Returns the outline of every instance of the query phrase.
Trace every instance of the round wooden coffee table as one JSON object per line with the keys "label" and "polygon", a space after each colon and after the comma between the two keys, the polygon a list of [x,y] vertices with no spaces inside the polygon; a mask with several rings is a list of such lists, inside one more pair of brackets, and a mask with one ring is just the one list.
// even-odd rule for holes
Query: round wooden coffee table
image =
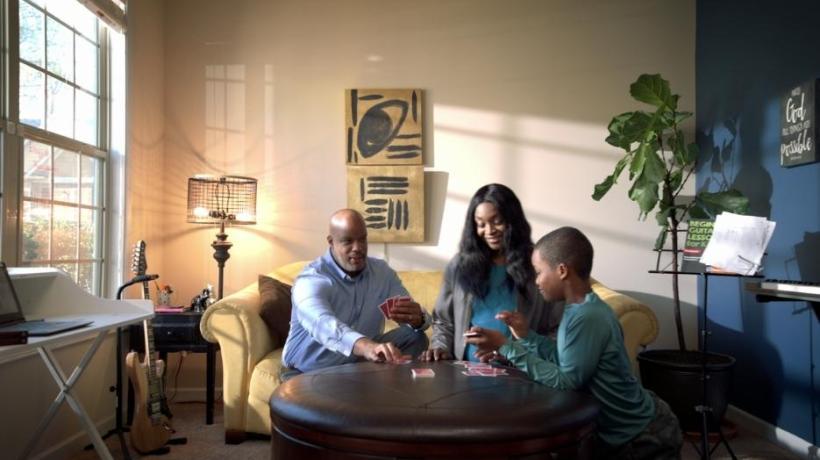
{"label": "round wooden coffee table", "polygon": [[[279,386],[270,401],[273,426],[272,441],[273,459],[345,459],[409,457],[422,458],[514,458],[528,456],[549,458],[550,453],[566,454],[571,458],[585,458],[591,455],[591,444],[598,408],[592,397],[577,392],[557,391],[531,381],[521,372],[510,369],[510,375],[494,377],[467,376],[463,374],[464,368],[450,361],[432,363],[388,364],[366,363],[348,364],[299,375]],[[412,368],[430,368],[436,373],[434,378],[412,378]]]}

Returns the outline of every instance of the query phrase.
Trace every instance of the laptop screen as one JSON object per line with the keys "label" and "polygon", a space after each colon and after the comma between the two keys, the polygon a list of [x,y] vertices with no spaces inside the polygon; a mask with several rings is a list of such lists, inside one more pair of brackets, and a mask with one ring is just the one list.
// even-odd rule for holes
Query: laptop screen
{"label": "laptop screen", "polygon": [[22,313],[20,306],[5,263],[0,261],[0,323],[12,321],[19,321],[24,319]]}

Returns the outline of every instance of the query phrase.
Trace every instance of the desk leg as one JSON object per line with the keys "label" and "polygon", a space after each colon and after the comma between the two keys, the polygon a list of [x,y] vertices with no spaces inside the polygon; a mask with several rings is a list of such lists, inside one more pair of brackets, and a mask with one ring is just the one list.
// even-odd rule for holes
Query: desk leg
{"label": "desk leg", "polygon": [[207,344],[206,359],[207,360],[206,367],[206,424],[209,425],[213,424],[215,392],[215,346],[212,342]]}
{"label": "desk leg", "polygon": [[50,350],[44,347],[38,347],[38,351],[46,366],[60,389],[59,393],[47,411],[21,455],[21,459],[28,458],[40,437],[56,413],[61,403],[65,400],[80,420],[85,430],[89,436],[100,458],[107,460],[113,460],[110,453],[91,419],[71,392],[72,388],[77,381],[106,336],[108,331],[101,331],[75,368],[70,377],[66,378]]}

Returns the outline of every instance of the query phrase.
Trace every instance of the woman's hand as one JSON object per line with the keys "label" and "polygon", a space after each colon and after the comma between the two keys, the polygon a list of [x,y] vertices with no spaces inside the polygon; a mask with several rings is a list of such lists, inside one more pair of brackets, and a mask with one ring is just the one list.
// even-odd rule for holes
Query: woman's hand
{"label": "woman's hand", "polygon": [[502,333],[493,329],[489,329],[480,327],[473,327],[465,333],[465,342],[477,346],[478,350],[475,354],[483,363],[493,359],[498,356],[497,350],[506,343],[507,339]]}
{"label": "woman's hand", "polygon": [[419,361],[433,361],[450,360],[454,359],[452,354],[446,350],[439,348],[432,348],[424,351],[419,357]]}

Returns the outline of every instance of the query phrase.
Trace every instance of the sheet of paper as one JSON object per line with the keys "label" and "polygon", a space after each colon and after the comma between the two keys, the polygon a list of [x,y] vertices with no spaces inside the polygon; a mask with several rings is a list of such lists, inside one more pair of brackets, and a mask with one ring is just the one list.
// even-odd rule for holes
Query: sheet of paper
{"label": "sheet of paper", "polygon": [[711,238],[700,259],[701,263],[729,272],[747,275],[755,275],[762,267],[761,262],[764,253],[774,231],[776,224],[762,217],[752,216],[747,216],[724,212],[717,216]]}

